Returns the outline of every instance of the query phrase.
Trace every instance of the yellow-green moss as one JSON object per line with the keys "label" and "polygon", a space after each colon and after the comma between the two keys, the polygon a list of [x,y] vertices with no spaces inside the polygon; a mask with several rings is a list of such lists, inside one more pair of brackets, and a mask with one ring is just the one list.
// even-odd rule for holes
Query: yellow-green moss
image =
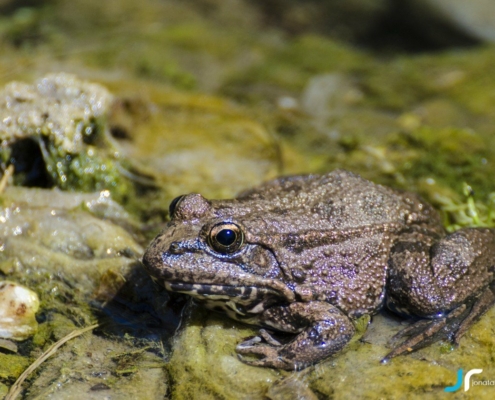
{"label": "yellow-green moss", "polygon": [[9,386],[6,385],[2,383],[0,383],[0,398],[4,398],[4,396],[6,396],[9,390]]}
{"label": "yellow-green moss", "polygon": [[202,309],[195,308],[185,330],[181,332],[175,340],[173,353],[168,368],[172,381],[172,396],[173,400],[198,399],[252,399],[261,398],[271,385],[286,374],[286,372],[247,366],[238,360],[234,350],[236,344],[244,338],[253,334],[254,330],[215,315],[208,316],[208,312]]}
{"label": "yellow-green moss", "polygon": [[12,354],[6,354],[0,353],[0,378],[5,379],[14,379],[18,378],[25,369],[29,366],[30,362],[29,358],[18,355]]}

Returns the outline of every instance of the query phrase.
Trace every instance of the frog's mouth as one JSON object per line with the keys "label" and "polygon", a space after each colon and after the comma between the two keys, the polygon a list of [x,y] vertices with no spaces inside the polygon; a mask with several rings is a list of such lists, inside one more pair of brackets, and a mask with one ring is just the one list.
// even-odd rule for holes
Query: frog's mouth
{"label": "frog's mouth", "polygon": [[274,304],[284,302],[289,302],[294,301],[294,294],[290,291],[285,291],[281,292],[268,287],[221,285],[175,282],[165,282],[164,285],[167,291],[182,293],[192,296],[203,303],[214,304],[218,304],[225,303],[234,311],[238,314],[257,314]]}

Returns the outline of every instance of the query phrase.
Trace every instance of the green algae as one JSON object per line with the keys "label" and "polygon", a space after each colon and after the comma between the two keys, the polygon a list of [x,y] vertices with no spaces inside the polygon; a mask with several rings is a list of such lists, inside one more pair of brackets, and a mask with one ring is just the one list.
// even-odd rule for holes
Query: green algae
{"label": "green algae", "polygon": [[409,182],[417,182],[421,180],[431,178],[441,185],[459,190],[458,183],[463,181],[469,183],[480,196],[484,196],[495,189],[492,185],[487,185],[487,177],[495,172],[494,164],[488,161],[493,158],[493,140],[490,136],[481,134],[469,129],[450,128],[438,129],[427,127],[421,127],[411,132],[400,134],[389,139],[389,145],[397,154],[397,162],[400,154],[402,155],[402,161],[396,163],[398,173],[406,177]]}
{"label": "green algae", "polygon": [[9,387],[6,385],[2,383],[0,383],[0,397],[3,398],[6,396],[9,390]]}
{"label": "green algae", "polygon": [[25,369],[29,366],[30,362],[28,358],[18,355],[0,353],[0,379],[14,379],[18,378]]}
{"label": "green algae", "polygon": [[[360,340],[356,340],[341,353],[304,371],[291,373],[247,366],[238,361],[234,349],[236,344],[255,332],[221,316],[210,315],[204,310],[195,307],[187,321],[186,327],[175,339],[174,349],[168,368],[172,381],[172,399],[193,398],[250,398],[254,399],[275,396],[285,388],[279,387],[281,379],[288,378],[298,382],[292,391],[296,392],[297,385],[302,385],[318,396],[348,399],[355,398],[396,398],[406,395],[410,398],[437,398],[446,386],[451,386],[456,378],[457,369],[461,367],[468,369],[483,366],[485,379],[495,374],[495,370],[491,366],[491,349],[494,345],[489,327],[495,315],[493,310],[472,328],[466,338],[462,338],[461,347],[454,349],[445,342],[441,342],[408,356],[396,358],[385,365],[379,363],[388,350],[385,344],[401,327],[397,322],[388,321],[383,317],[373,320],[371,327],[380,331]],[[489,392],[478,389],[467,398],[489,398]]]}
{"label": "green algae", "polygon": [[361,339],[365,334],[369,324],[370,324],[371,320],[371,316],[369,315],[363,315],[363,316],[354,321],[353,322],[356,332],[349,343],[350,344],[351,344]]}
{"label": "green algae", "polygon": [[41,15],[37,9],[26,7],[20,7],[10,17],[0,17],[0,37],[5,41],[16,47],[32,47],[41,40],[45,33],[41,28]]}
{"label": "green algae", "polygon": [[317,170],[323,172],[328,169],[341,167],[356,171],[361,171],[362,175],[376,182],[419,193],[429,202],[435,205],[442,213],[445,225],[450,231],[467,226],[494,227],[493,210],[493,200],[495,189],[492,181],[486,178],[495,174],[493,137],[470,129],[452,128],[434,128],[430,126],[420,126],[411,130],[404,130],[390,133],[380,145],[357,136],[340,143],[341,153],[334,151],[334,155],[329,159],[321,158]]}
{"label": "green algae", "polygon": [[[8,188],[2,195],[3,204],[2,215],[2,241],[3,245],[0,256],[2,263],[2,273],[29,287],[38,293],[41,303],[39,317],[41,322],[38,331],[33,337],[20,345],[19,358],[30,361],[31,356],[37,357],[41,351],[80,327],[92,324],[97,318],[97,310],[92,302],[94,288],[100,276],[110,269],[124,276],[137,265],[133,258],[143,250],[122,227],[93,216],[87,211],[81,209],[80,201],[95,199],[94,195],[83,195],[83,199],[68,193],[57,193],[42,189]],[[87,342],[75,341],[70,348],[70,354],[84,359],[92,351],[96,351]],[[16,237],[9,236],[9,223],[14,227],[21,226]],[[41,371],[51,374],[56,374],[52,368],[49,373],[44,365]],[[66,351],[63,347],[58,353],[67,357]],[[36,198],[37,202],[30,201],[31,195]],[[9,206],[16,211],[11,215]],[[108,348],[109,344],[105,342],[104,349]],[[48,229],[48,233],[43,233],[44,228]],[[156,366],[158,357],[153,360]],[[62,370],[59,364],[56,371]],[[66,365],[65,370],[72,368]],[[75,373],[72,369],[69,375]]]}
{"label": "green algae", "polygon": [[[256,63],[250,69],[241,71],[236,75],[231,76],[222,90],[228,94],[232,93],[241,98],[241,93],[247,95],[249,99],[259,101],[261,96],[254,97],[250,85],[279,87],[285,91],[294,92],[302,90],[310,78],[318,74],[331,72],[339,72],[356,73],[367,65],[373,64],[373,60],[364,53],[357,51],[343,44],[324,37],[313,35],[303,35],[287,43],[276,43],[271,46],[267,45],[261,50],[264,55],[263,62]],[[267,93],[261,92],[262,97]]]}
{"label": "green algae", "polygon": [[108,355],[112,360],[116,362],[115,373],[117,376],[133,374],[139,372],[141,369],[158,368],[164,369],[167,363],[163,362],[159,362],[157,358],[151,355],[148,351],[152,346],[146,346],[141,348],[116,354],[111,353]]}
{"label": "green algae", "polygon": [[[394,398],[406,396],[410,398],[437,398],[441,396],[445,387],[454,384],[458,368],[470,369],[483,367],[486,376],[491,376],[495,374],[491,361],[491,345],[487,348],[478,339],[479,335],[490,335],[480,323],[490,325],[494,314],[492,309],[485,318],[471,328],[469,334],[461,340],[461,345],[455,349],[446,342],[437,343],[410,355],[393,359],[386,364],[380,364],[380,359],[389,351],[384,345],[401,326],[391,325],[382,315],[371,324],[377,324],[379,329],[387,330],[385,341],[380,337],[385,332],[377,332],[366,339],[359,347],[355,346],[332,360],[323,363],[309,372],[310,387],[317,393],[331,393],[337,398]],[[489,398],[490,392],[482,389],[475,392],[463,394],[470,398]]]}
{"label": "green algae", "polygon": [[481,202],[475,199],[474,193],[472,189],[468,184],[464,183],[463,187],[464,197],[463,201],[457,202],[450,197],[437,195],[436,198],[438,204],[440,204],[441,210],[444,216],[444,224],[449,232],[465,227],[486,227],[491,228],[495,227],[495,192],[489,194],[486,202]]}
{"label": "green algae", "polygon": [[58,147],[49,145],[48,150],[51,158],[46,159],[47,165],[47,169],[57,183],[58,187],[65,190],[76,191],[89,192],[105,190],[109,190],[117,201],[121,201],[126,200],[132,190],[132,186],[128,179],[122,176],[122,166],[116,161],[104,154],[95,147],[89,147],[77,155],[71,155],[64,152]]}
{"label": "green algae", "polygon": [[403,110],[422,103],[425,99],[443,97],[463,106],[461,111],[467,114],[471,112],[478,116],[484,115],[491,116],[489,104],[493,97],[492,88],[494,84],[487,74],[493,64],[494,56],[494,46],[487,45],[473,50],[461,50],[417,56],[401,56],[384,65],[367,71],[367,79],[363,81],[363,88],[371,94],[368,98],[373,106],[390,109]]}
{"label": "green algae", "polygon": [[132,353],[133,343],[118,342],[92,335],[84,335],[71,341],[65,345],[66,350],[57,352],[54,356],[47,361],[40,374],[29,387],[29,396],[36,397],[56,396],[71,397],[94,390],[111,390],[117,397],[125,399],[147,399],[160,398],[167,390],[167,379],[163,371],[163,363],[157,355],[144,351],[139,353],[139,359],[134,358],[135,370],[119,376],[120,366],[108,353],[108,347],[121,352]]}

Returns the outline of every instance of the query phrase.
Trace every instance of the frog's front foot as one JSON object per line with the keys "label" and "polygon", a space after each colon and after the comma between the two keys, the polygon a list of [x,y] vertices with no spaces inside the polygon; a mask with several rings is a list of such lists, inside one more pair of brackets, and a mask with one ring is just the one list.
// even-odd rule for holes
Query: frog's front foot
{"label": "frog's front foot", "polygon": [[[238,345],[236,349],[240,360],[249,365],[277,368],[288,370],[300,370],[321,360],[339,351],[349,342],[355,331],[353,324],[342,312],[335,307],[325,302],[314,301],[307,303],[295,303],[285,306],[272,307],[264,312],[262,316],[265,325],[270,326],[280,331],[298,334],[290,342],[283,344],[274,338],[265,330],[260,330],[260,336],[248,340]],[[259,358],[255,360],[249,360],[244,356],[254,356]]]}

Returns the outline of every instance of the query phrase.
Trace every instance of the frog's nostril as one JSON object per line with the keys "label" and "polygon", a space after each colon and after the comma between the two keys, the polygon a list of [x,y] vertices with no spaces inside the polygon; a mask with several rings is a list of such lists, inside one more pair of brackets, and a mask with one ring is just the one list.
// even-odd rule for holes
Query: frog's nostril
{"label": "frog's nostril", "polygon": [[180,254],[181,252],[181,247],[179,243],[177,242],[173,242],[170,244],[169,251],[172,254]]}

